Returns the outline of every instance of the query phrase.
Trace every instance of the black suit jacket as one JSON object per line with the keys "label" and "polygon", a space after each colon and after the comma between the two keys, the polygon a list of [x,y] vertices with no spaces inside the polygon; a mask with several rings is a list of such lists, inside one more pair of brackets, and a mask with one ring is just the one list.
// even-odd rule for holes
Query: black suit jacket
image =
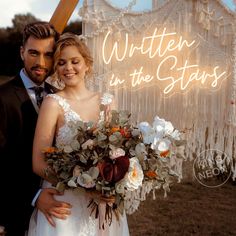
{"label": "black suit jacket", "polygon": [[0,225],[5,226],[9,236],[19,236],[24,235],[24,231],[28,228],[29,220],[33,209],[31,203],[40,186],[40,178],[32,173],[32,148],[33,140],[37,119],[37,114],[20,77],[17,76],[10,81],[0,86]]}

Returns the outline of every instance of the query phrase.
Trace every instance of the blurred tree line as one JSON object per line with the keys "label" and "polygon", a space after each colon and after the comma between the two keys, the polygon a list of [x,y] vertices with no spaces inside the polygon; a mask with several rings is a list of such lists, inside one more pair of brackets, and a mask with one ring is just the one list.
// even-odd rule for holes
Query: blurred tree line
{"label": "blurred tree line", "polygon": [[[22,66],[23,65],[20,56],[20,47],[22,44],[22,32],[25,25],[32,22],[39,21],[36,17],[29,13],[25,14],[16,14],[12,20],[13,26],[5,28],[0,28],[0,50],[1,54],[0,61],[0,75],[12,76],[18,73]],[[83,33],[82,32],[82,22],[79,21],[75,21],[68,24],[64,31],[65,32],[71,32],[79,34]]]}

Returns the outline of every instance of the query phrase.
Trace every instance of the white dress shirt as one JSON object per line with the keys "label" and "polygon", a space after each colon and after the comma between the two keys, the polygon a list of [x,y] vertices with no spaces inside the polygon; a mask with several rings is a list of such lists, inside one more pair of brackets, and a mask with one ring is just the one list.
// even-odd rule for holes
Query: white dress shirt
{"label": "white dress shirt", "polygon": [[[41,87],[45,88],[44,87],[44,82],[39,86],[35,84],[32,80],[29,79],[24,70],[23,68],[20,72],[20,76],[26,89],[29,96],[36,111],[38,114],[39,108],[37,104],[36,97],[34,90],[32,88],[36,86]],[[45,91],[44,94],[45,95],[46,95]]]}

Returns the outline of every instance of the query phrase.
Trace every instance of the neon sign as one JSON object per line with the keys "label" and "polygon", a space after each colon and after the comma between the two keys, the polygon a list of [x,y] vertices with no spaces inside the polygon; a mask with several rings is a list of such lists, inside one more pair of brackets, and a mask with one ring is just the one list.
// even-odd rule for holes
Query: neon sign
{"label": "neon sign", "polygon": [[[199,44],[194,40],[184,39],[183,35],[179,35],[175,32],[167,32],[167,28],[165,28],[159,33],[156,27],[151,35],[145,36],[139,39],[132,40],[127,32],[123,40],[112,43],[112,35],[111,31],[108,31],[104,39],[102,47],[102,52],[103,62],[107,65],[113,64],[114,67],[118,67],[122,63],[126,65],[126,70],[131,70],[125,78],[119,77],[119,74],[113,73],[109,79],[109,85],[112,87],[121,87],[128,83],[129,83],[132,88],[137,88],[143,85],[155,82],[163,89],[163,93],[167,95],[171,94],[174,92],[183,92],[189,89],[193,85],[200,85],[204,87],[218,88],[221,82],[228,77],[227,72],[222,70],[218,64],[214,67],[206,68],[196,63],[191,63],[191,60],[188,58],[190,53],[197,48]],[[128,67],[130,60],[136,60],[136,67],[134,68]],[[154,66],[154,70],[150,70],[147,65],[142,65],[142,62]],[[187,55],[187,59],[183,57]]]}

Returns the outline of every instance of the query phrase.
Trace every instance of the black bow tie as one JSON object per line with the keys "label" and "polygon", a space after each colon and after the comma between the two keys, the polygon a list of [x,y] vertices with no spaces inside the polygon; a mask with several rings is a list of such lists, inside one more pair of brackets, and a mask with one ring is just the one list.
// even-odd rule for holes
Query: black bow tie
{"label": "black bow tie", "polygon": [[38,106],[39,108],[43,100],[43,93],[44,89],[45,88],[36,86],[31,88],[33,91],[34,89],[36,100]]}

